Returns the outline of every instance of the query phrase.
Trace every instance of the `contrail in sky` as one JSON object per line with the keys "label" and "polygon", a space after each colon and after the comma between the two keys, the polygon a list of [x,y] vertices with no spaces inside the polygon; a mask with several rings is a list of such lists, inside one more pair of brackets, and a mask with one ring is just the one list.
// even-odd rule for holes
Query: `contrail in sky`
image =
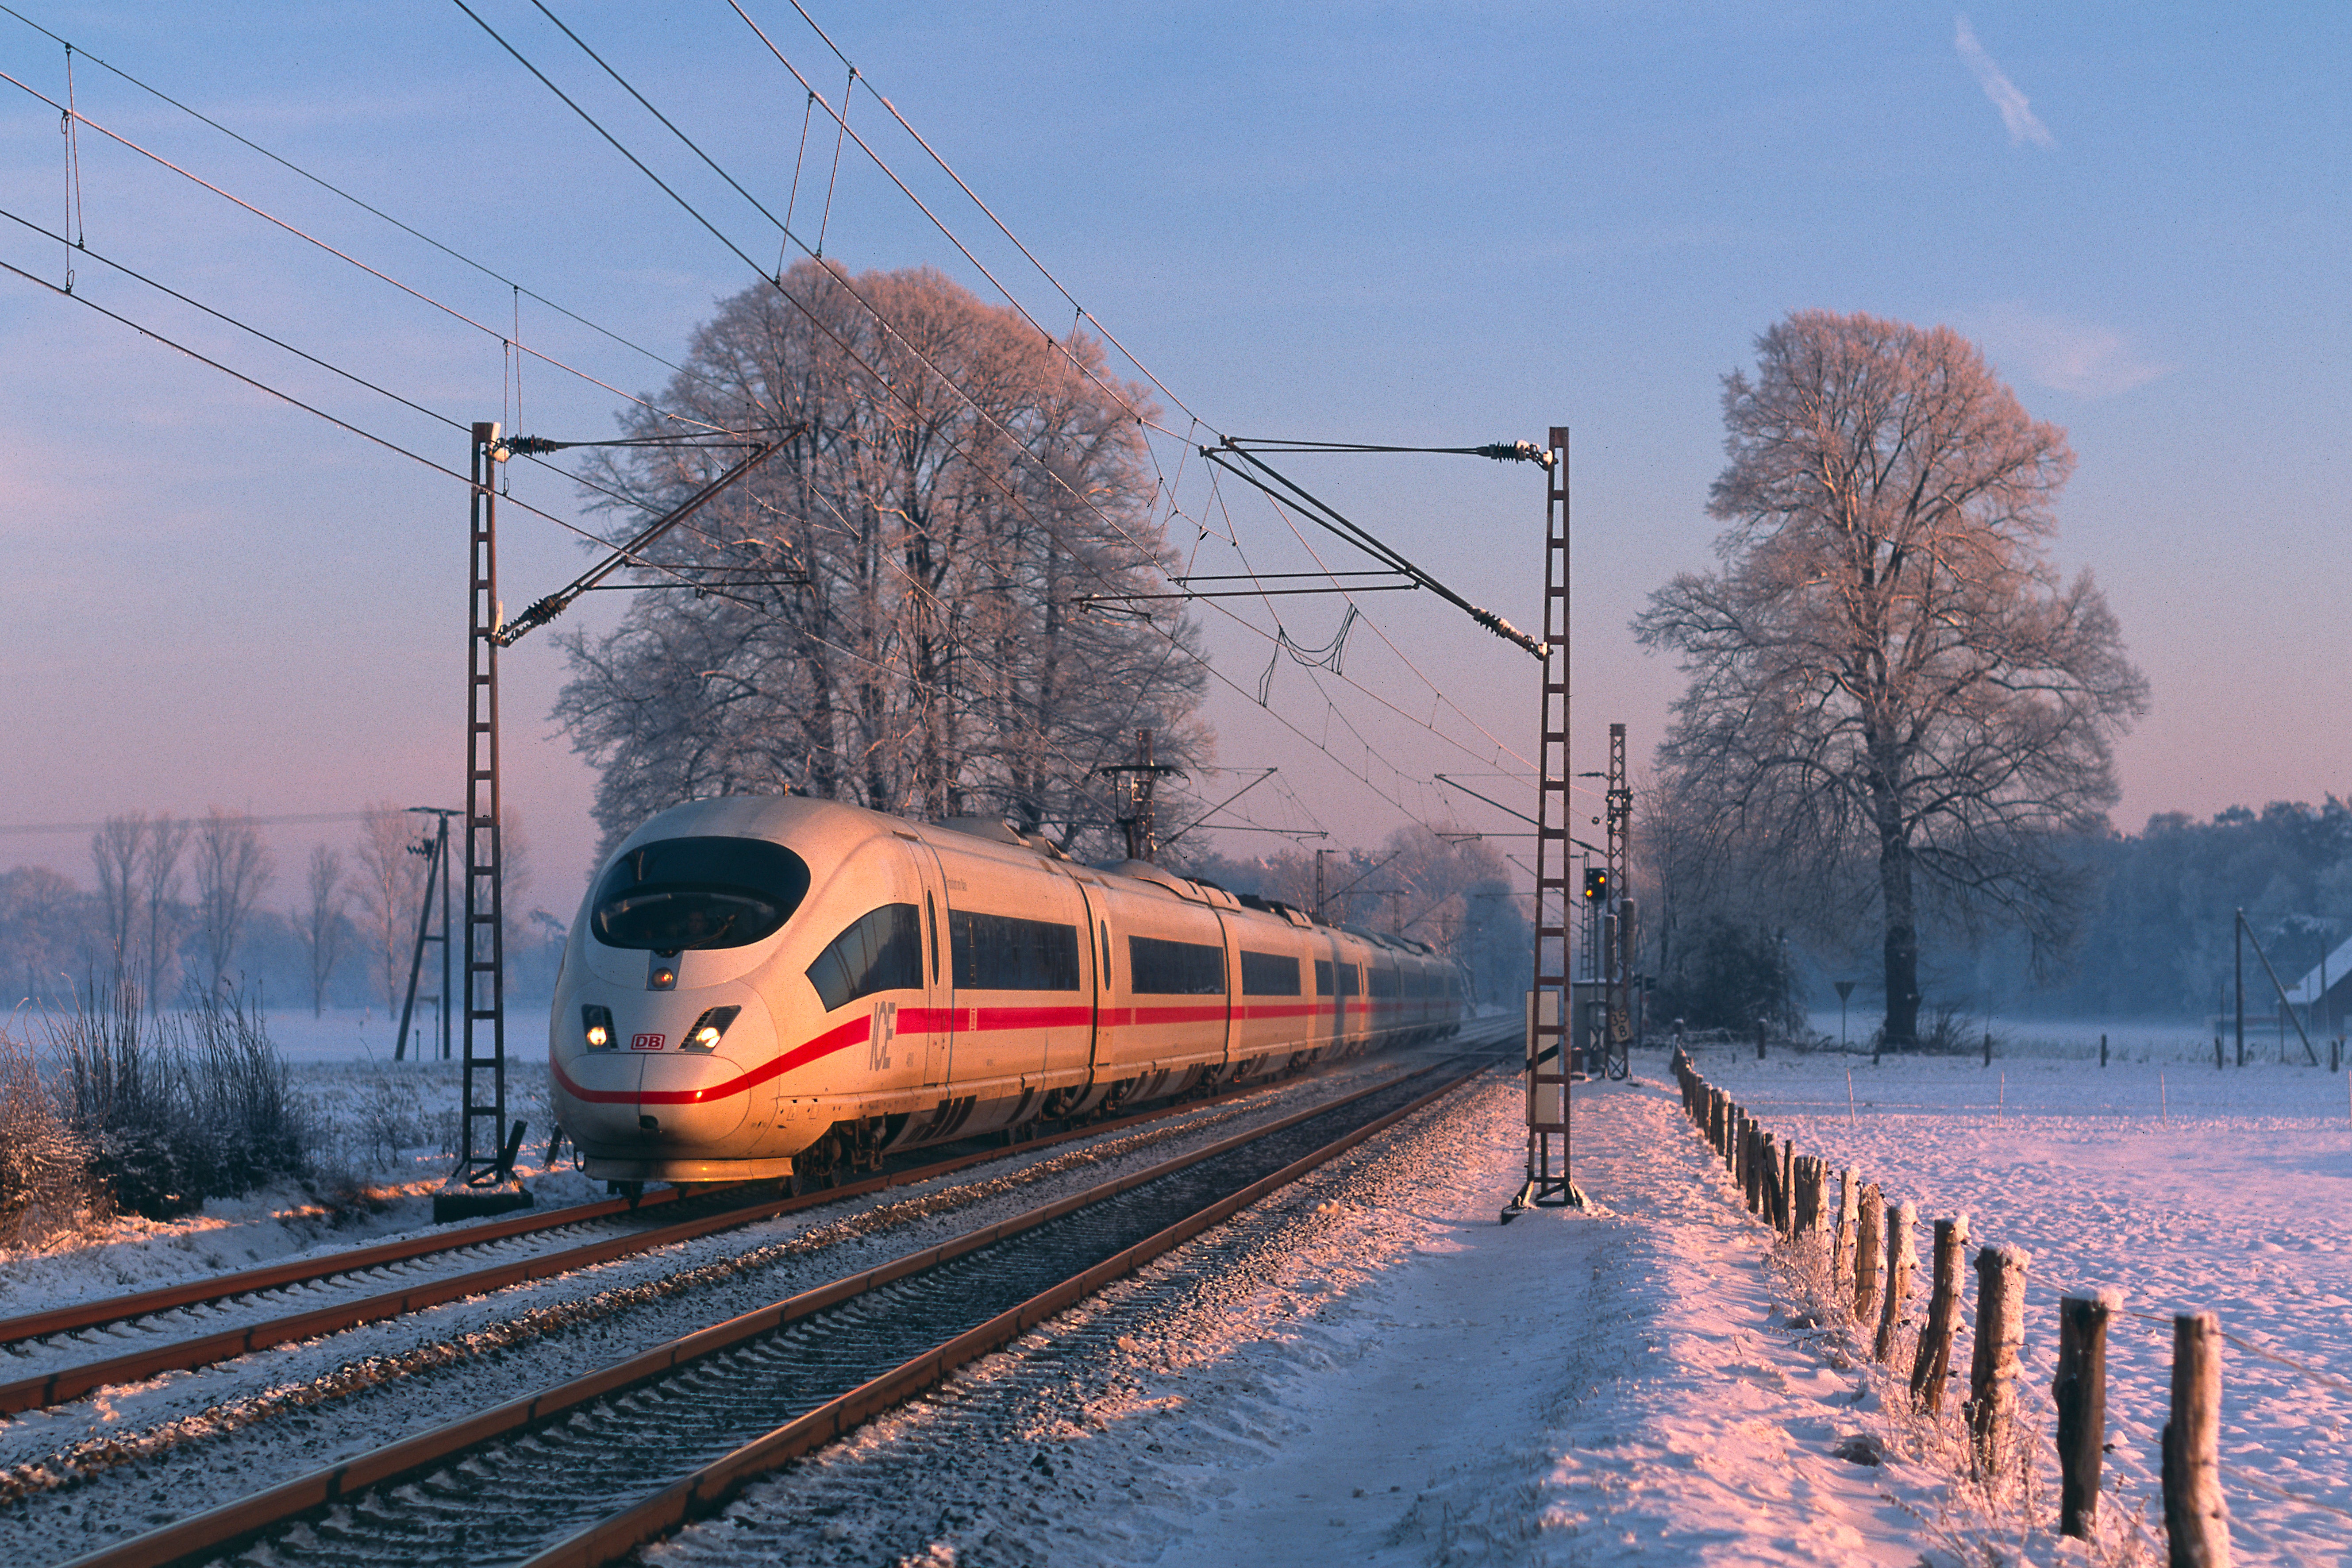
{"label": "contrail in sky", "polygon": [[1957,16],[1956,49],[1976,76],[1985,94],[2000,112],[2013,144],[2030,142],[2044,147],[2054,146],[2054,138],[2030,108],[2028,100],[1979,43],[1965,13]]}

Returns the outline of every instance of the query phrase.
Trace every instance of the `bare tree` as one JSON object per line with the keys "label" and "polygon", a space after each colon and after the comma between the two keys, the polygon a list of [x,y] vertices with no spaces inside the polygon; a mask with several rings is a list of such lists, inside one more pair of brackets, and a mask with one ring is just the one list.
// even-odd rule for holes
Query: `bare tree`
{"label": "bare tree", "polygon": [[401,1002],[427,868],[423,858],[410,853],[419,821],[391,802],[378,802],[366,808],[356,854],[362,909],[361,925],[388,1014]]}
{"label": "bare tree", "polygon": [[[856,275],[803,261],[781,281],[737,295],[700,329],[658,412],[630,416],[631,435],[671,434],[682,427],[776,431],[804,421],[804,433],[659,546],[657,557],[715,590],[646,594],[612,637],[570,642],[573,669],[556,712],[600,769],[596,814],[610,841],[663,805],[703,795],[798,791],[930,816],[998,811],[1068,844],[1090,830],[1108,838],[1111,814],[1093,769],[1125,756],[1136,728],[1153,728],[1161,761],[1199,761],[1208,739],[1192,717],[1205,676],[1192,629],[1179,615],[1157,625],[1081,608],[1081,595],[1144,591],[1169,563],[1137,415],[1150,412],[1139,391],[1110,383],[1098,345],[1077,335],[1059,346],[931,269]],[[713,458],[674,447],[635,447],[591,477],[650,509],[667,505],[707,479]]]}
{"label": "bare tree", "polygon": [[141,871],[145,915],[144,983],[149,995],[160,1005],[178,989],[183,910],[179,906],[181,858],[193,824],[164,812],[150,821],[142,853]]}
{"label": "bare tree", "polygon": [[219,998],[228,976],[236,945],[254,907],[274,878],[274,862],[251,817],[213,805],[196,825],[197,915],[208,969],[207,996]]}
{"label": "bare tree", "polygon": [[2146,682],[2124,658],[2118,625],[2086,572],[2063,585],[2046,557],[2053,500],[2074,466],[2063,431],[2030,417],[1970,343],[1948,330],[1809,310],[1792,315],[1759,338],[1757,379],[1735,372],[1724,384],[1728,465],[1710,490],[1709,513],[1731,524],[1717,542],[1721,571],[1678,575],[1633,623],[1644,645],[1676,651],[1690,679],[1659,756],[1665,787],[1685,798],[1719,847],[1776,869],[1778,884],[1832,925],[1875,908],[1883,932],[1887,1042],[1905,1045],[1917,1034],[1920,898],[1944,899],[1961,916],[2000,915],[2046,953],[2068,938],[2077,915],[2079,883],[2052,839],[2101,825],[2116,795],[2110,743],[2146,707]]}
{"label": "bare tree", "polygon": [[136,938],[142,904],[140,889],[141,852],[147,837],[147,822],[144,812],[109,816],[91,838],[91,853],[96,873],[102,929],[112,967],[109,984],[119,986],[136,969]]}
{"label": "bare tree", "polygon": [[346,930],[344,912],[346,898],[341,855],[322,844],[312,847],[308,870],[309,906],[289,911],[289,918],[303,944],[313,990],[314,1017],[322,1016],[324,998],[332,972],[343,951]]}

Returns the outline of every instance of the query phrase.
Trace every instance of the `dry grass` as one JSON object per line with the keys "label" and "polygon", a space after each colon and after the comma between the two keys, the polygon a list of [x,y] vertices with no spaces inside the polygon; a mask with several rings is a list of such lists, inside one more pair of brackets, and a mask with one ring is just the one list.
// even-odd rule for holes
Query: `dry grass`
{"label": "dry grass", "polygon": [[314,1120],[291,1090],[286,1065],[269,1038],[262,1014],[234,999],[184,1014],[151,1011],[135,989],[126,986],[50,1024],[50,1052],[58,1064],[65,1121],[83,1146],[86,1170],[104,1184],[118,1207],[159,1220],[200,1209],[206,1197],[239,1195],[272,1180],[309,1174],[316,1139]]}

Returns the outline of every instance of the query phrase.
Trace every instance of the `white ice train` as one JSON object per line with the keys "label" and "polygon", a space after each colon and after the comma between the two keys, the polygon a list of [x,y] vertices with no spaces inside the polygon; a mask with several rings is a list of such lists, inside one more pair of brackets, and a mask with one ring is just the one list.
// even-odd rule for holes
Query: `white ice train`
{"label": "white ice train", "polygon": [[1294,908],[1236,896],[1141,861],[1090,868],[998,821],[916,822],[823,799],[764,797],[703,800],[660,813],[626,839],[595,881],[572,930],[556,990],[550,1044],[554,1114],[593,1175],[621,1182],[820,1178],[876,1164],[885,1151],[1104,1110],[1377,1047],[1439,1038],[1458,1029],[1463,1002],[1456,969],[1419,942],[1319,923]]}

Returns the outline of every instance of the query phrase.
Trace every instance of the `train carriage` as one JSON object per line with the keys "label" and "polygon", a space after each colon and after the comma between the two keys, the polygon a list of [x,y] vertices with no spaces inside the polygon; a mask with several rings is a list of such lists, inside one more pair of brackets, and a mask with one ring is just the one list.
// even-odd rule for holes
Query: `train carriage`
{"label": "train carriage", "polygon": [[622,845],[593,883],[570,935],[550,1026],[555,1115],[594,1175],[618,1180],[711,1181],[819,1174],[875,1163],[885,1150],[1078,1115],[1381,1046],[1438,1037],[1459,1026],[1460,1001],[1451,965],[1417,943],[1328,926],[1276,903],[1237,896],[1144,862],[1083,867],[1001,821],[914,822],[835,802],[764,796],[699,801],[656,816]]}

